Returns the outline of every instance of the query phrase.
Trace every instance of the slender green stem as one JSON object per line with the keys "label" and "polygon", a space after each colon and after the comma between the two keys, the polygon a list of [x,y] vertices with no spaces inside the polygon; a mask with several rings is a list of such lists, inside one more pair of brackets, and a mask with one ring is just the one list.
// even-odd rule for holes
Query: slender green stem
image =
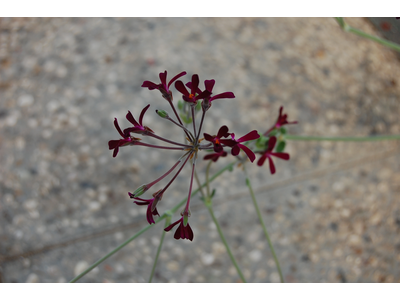
{"label": "slender green stem", "polygon": [[[131,237],[123,243],[113,250],[97,261],[80,274],[71,280],[70,283],[74,283],[101,263],[127,245],[142,234],[152,227],[152,225],[147,225],[147,226]],[[162,220],[176,212],[187,200],[187,197],[175,206],[175,207],[170,210],[165,212],[162,216],[155,221],[156,224]],[[231,169],[236,162],[232,162],[217,172],[210,178],[209,182],[214,180],[223,173],[228,170]],[[199,188],[192,192],[192,197],[199,192],[200,188]],[[205,183],[200,187],[205,187],[206,185]]]}
{"label": "slender green stem", "polygon": [[359,137],[328,137],[308,136],[284,135],[287,140],[295,140],[316,141],[337,141],[358,142],[370,142],[374,141],[393,140],[400,140],[400,135],[381,136]]}
{"label": "slender green stem", "polygon": [[206,201],[206,195],[205,195],[203,190],[199,179],[197,173],[196,169],[195,172],[195,174],[194,172],[196,182],[199,187],[201,193],[204,201]]}
{"label": "slender green stem", "polygon": [[245,168],[246,181],[246,185],[248,186],[257,215],[261,224],[270,249],[274,259],[276,266],[277,270],[278,270],[281,282],[284,283],[284,281],[282,273],[278,259],[271,241],[267,230],[265,225],[254,193],[252,187],[249,177]]}
{"label": "slender green stem", "polygon": [[220,226],[214,214],[211,203],[210,205],[206,205],[211,216],[216,226],[221,239],[226,248],[231,260],[235,267],[242,281],[242,282],[246,283],[246,281],[234,257],[226,240],[223,234]]}
{"label": "slender green stem", "polygon": [[[159,254],[160,254],[164,239],[166,231],[162,230],[162,234],[161,237],[157,251],[156,256],[153,263],[153,267],[150,275],[149,282],[150,283],[152,282],[152,278],[153,278],[157,262],[158,262]],[[171,219],[171,216],[167,216],[166,219],[165,226],[164,228],[168,227],[170,223]]]}
{"label": "slender green stem", "polygon": [[344,31],[353,33],[359,36],[369,39],[399,52],[400,52],[400,45],[378,37],[377,36],[373,36],[350,26],[345,22],[343,18],[335,18],[341,27]]}

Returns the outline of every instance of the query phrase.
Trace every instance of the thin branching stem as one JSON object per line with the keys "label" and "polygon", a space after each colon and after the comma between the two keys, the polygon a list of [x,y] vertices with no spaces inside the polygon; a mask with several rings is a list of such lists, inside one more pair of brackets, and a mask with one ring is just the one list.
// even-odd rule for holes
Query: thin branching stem
{"label": "thin branching stem", "polygon": [[[149,283],[151,283],[155,272],[156,265],[158,261],[159,255],[161,251],[165,235],[166,232],[163,230],[162,229],[162,233],[157,251],[156,256],[154,260],[152,270],[149,279]],[[169,226],[171,221],[171,216],[167,216],[164,228],[165,228]]]}
{"label": "thin branching stem", "polygon": [[[88,273],[97,266],[111,256],[120,250],[142,234],[152,227],[152,225],[147,225],[147,226],[131,237],[123,243],[100,259],[90,266],[85,270],[70,281],[70,283],[77,282],[81,278]],[[175,206],[175,207],[170,210],[165,212],[162,216],[155,221],[156,224],[160,222],[167,217],[175,213],[179,210],[181,206],[185,204],[187,200],[187,197]],[[210,182],[214,180],[227,170],[231,169],[236,162],[232,162],[220,170],[211,177],[209,181]],[[199,192],[199,188],[192,192],[192,197]],[[200,187],[205,187],[205,183]]]}
{"label": "thin branching stem", "polygon": [[375,136],[365,137],[332,137],[310,136],[304,136],[288,135],[284,135],[285,139],[290,140],[316,141],[333,141],[354,142],[371,142],[375,141],[394,140],[400,140],[400,135]]}
{"label": "thin branching stem", "polygon": [[259,220],[264,232],[264,234],[266,238],[274,260],[276,265],[277,270],[278,270],[281,282],[283,283],[284,281],[280,265],[278,259],[271,241],[267,230],[262,217],[256,198],[251,185],[250,179],[245,168],[245,164],[243,164],[246,177],[246,185],[248,186],[253,203],[254,206]]}

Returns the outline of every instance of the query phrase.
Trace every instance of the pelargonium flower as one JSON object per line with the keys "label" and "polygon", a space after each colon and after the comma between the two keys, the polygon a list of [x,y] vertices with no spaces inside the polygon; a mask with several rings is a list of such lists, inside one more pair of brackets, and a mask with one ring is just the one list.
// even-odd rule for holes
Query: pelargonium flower
{"label": "pelargonium flower", "polygon": [[215,152],[222,152],[223,150],[223,148],[220,141],[221,137],[225,137],[225,138],[229,136],[228,130],[229,130],[227,126],[225,125],[221,127],[218,132],[217,135],[212,136],[206,133],[204,133],[204,136],[205,140],[206,140],[213,143]]}
{"label": "pelargonium flower", "polygon": [[161,200],[163,194],[159,192],[162,190],[159,191],[153,194],[153,198],[151,199],[144,199],[137,197],[135,197],[132,193],[128,193],[131,199],[140,200],[138,201],[134,201],[135,204],[140,205],[148,205],[147,211],[146,214],[147,221],[151,224],[155,224],[154,220],[153,215],[157,215],[160,216],[158,212],[156,207],[157,203]]}
{"label": "pelargonium flower", "polygon": [[208,160],[210,159],[214,162],[216,162],[217,161],[219,157],[225,157],[227,156],[227,152],[223,151],[219,152],[218,152],[210,154],[204,156],[204,160]]}
{"label": "pelargonium flower", "polygon": [[252,163],[255,159],[255,155],[249,148],[244,145],[241,144],[241,143],[252,140],[258,139],[260,136],[257,131],[258,130],[254,130],[240,138],[236,140],[235,138],[235,134],[231,133],[232,140],[226,139],[221,139],[220,142],[225,145],[232,147],[231,154],[235,156],[239,154],[241,148],[244,151]]}
{"label": "pelargonium flower", "polygon": [[[203,102],[202,103],[202,108],[206,111],[211,107],[211,103],[213,100],[225,98],[235,98],[235,95],[231,92],[226,92],[215,95],[211,97],[212,91],[215,84],[215,80],[213,79],[209,80],[205,80],[204,82],[206,90],[210,92],[210,96],[204,98]],[[189,83],[186,85],[190,88],[191,87],[190,83]]]}
{"label": "pelargonium flower", "polygon": [[288,124],[295,124],[299,123],[297,121],[289,122],[287,120],[287,114],[282,115],[283,107],[284,106],[281,106],[279,111],[279,115],[277,120],[274,126],[269,129],[269,130],[264,133],[264,136],[267,136],[273,129],[282,127],[283,125]]}
{"label": "pelargonium flower", "polygon": [[147,110],[150,106],[150,104],[148,104],[142,111],[139,118],[139,122],[137,122],[130,111],[129,110],[126,116],[126,118],[135,126],[124,129],[124,135],[129,136],[129,135],[131,132],[139,134],[145,134],[149,132],[150,132],[154,133],[155,132],[148,127],[142,125],[144,115]]}
{"label": "pelargonium flower", "polygon": [[194,105],[197,103],[197,100],[204,99],[205,97],[209,97],[212,93],[207,90],[202,91],[198,88],[199,82],[199,77],[196,73],[192,76],[192,80],[190,84],[190,88],[191,92],[189,93],[186,88],[182,81],[179,80],[175,82],[175,87],[178,91],[182,93],[183,95],[182,97],[184,101],[188,102]]}
{"label": "pelargonium flower", "polygon": [[130,145],[132,145],[141,139],[138,139],[140,138],[130,137],[128,132],[128,134],[123,133],[120,127],[119,126],[117,119],[115,117],[114,121],[114,125],[121,136],[123,138],[119,140],[111,140],[108,142],[109,148],[109,150],[114,150],[113,153],[113,157],[116,157],[119,151],[119,147]]}
{"label": "pelargonium flower", "polygon": [[167,86],[166,79],[167,75],[167,71],[163,72],[165,73],[160,73],[159,76],[161,82],[160,84],[156,84],[150,81],[144,81],[141,87],[146,87],[150,90],[158,89],[166,100],[171,101],[173,100],[172,93],[169,89],[172,83],[182,76],[186,75],[186,72],[184,71],[180,73],[174,77],[169,81]]}
{"label": "pelargonium flower", "polygon": [[258,166],[262,166],[268,157],[270,169],[271,174],[274,174],[276,171],[273,161],[271,157],[272,156],[274,156],[285,160],[289,160],[290,158],[289,154],[287,153],[273,153],[272,151],[274,148],[277,141],[277,137],[273,136],[269,138],[267,149],[263,152],[261,157],[260,158],[257,163]]}
{"label": "pelargonium flower", "polygon": [[191,241],[193,240],[194,234],[188,222],[185,227],[184,222],[184,218],[182,215],[182,218],[175,222],[169,225],[169,226],[164,229],[167,233],[168,232],[179,223],[179,225],[174,235],[174,238],[178,240],[179,239],[187,239]]}

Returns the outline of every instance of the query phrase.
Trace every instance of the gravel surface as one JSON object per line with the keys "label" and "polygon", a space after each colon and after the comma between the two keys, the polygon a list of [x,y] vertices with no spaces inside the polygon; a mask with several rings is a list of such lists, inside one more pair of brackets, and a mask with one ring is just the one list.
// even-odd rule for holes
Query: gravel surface
{"label": "gravel surface", "polygon": [[[400,134],[400,63],[395,53],[373,42],[342,31],[334,19],[320,18],[73,18],[1,18],[0,24],[0,192],[0,282],[66,282],[147,225],[144,208],[133,204],[127,193],[167,172],[180,154],[154,149],[124,147],[115,159],[106,142],[119,138],[112,121],[117,117],[122,127],[128,126],[125,115],[129,109],[136,118],[147,104],[151,106],[144,119],[157,134],[177,140],[181,132],[156,115],[155,109],[171,110],[158,91],[150,91],[140,87],[144,80],[158,82],[158,74],[166,69],[171,76],[187,70],[186,82],[196,72],[201,80],[215,78],[214,93],[233,91],[237,99],[215,101],[207,116],[205,132],[214,133],[222,125],[226,125],[239,137],[254,129],[265,131],[275,122],[281,104],[291,120],[297,120],[300,124],[287,126],[289,134],[324,136],[361,136]],[[251,164],[248,169],[264,219],[279,259],[286,282],[400,282],[400,143],[395,141],[361,143],[288,141],[286,150],[292,156],[289,161],[275,160],[277,173],[271,177],[267,163],[261,168]],[[238,263],[248,282],[279,282],[279,276],[256,215],[240,167],[219,177],[212,185],[216,189],[215,212]],[[196,195],[193,199],[190,222],[195,236],[193,242],[173,239],[173,232],[167,232],[153,282],[240,282],[206,208]],[[164,224],[158,224],[82,278],[79,282],[147,282]],[[171,208],[188,194],[190,168],[185,168],[159,205],[160,214]],[[372,34],[378,34],[368,19],[346,18],[350,25]],[[216,164],[215,170],[232,161],[231,157]],[[206,164],[200,161],[198,167],[202,172]]]}

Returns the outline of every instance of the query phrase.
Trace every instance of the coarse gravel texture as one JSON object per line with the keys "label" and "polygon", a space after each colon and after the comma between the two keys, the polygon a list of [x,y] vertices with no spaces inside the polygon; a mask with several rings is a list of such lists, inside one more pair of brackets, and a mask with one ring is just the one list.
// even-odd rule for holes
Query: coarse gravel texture
{"label": "coarse gravel texture", "polygon": [[[400,134],[400,63],[395,53],[373,42],[342,31],[333,18],[38,18],[1,18],[0,25],[0,281],[5,282],[66,282],[147,225],[144,208],[133,204],[127,193],[165,173],[179,157],[179,153],[140,147],[123,147],[115,159],[106,142],[120,138],[112,123],[116,116],[123,128],[128,126],[125,115],[129,109],[137,119],[143,107],[151,103],[143,121],[158,134],[176,140],[182,138],[182,132],[155,114],[154,109],[171,110],[159,92],[139,87],[146,80],[158,82],[158,74],[167,69],[170,78],[182,71],[188,71],[184,83],[196,72],[202,80],[215,78],[214,93],[233,91],[237,99],[216,100],[207,114],[203,130],[213,135],[224,124],[239,137],[254,129],[265,131],[275,122],[281,104],[291,120],[298,120],[298,125],[287,125],[288,134],[322,136],[359,136]],[[247,167],[264,219],[279,259],[286,282],[400,282],[400,158],[398,141],[366,142],[288,141],[286,151],[292,156],[289,161],[275,160],[277,173],[271,177],[267,162],[261,169],[254,164]],[[226,172],[211,184],[217,190],[213,207],[227,240],[248,282],[279,282],[279,276],[255,212],[240,167]],[[192,201],[190,224],[194,232],[194,242],[173,239],[173,231],[166,234],[153,282],[241,282],[229,258],[206,208],[196,195]],[[164,224],[158,224],[83,277],[78,282],[147,282]],[[187,196],[191,170],[186,166],[157,207],[161,214]],[[346,18],[350,25],[375,35],[379,34],[367,19]],[[212,169],[217,170],[234,159],[229,157],[217,162]],[[201,159],[197,166],[203,179],[205,164]],[[155,186],[153,192],[163,187],[164,182]],[[176,101],[179,94],[173,89]]]}

